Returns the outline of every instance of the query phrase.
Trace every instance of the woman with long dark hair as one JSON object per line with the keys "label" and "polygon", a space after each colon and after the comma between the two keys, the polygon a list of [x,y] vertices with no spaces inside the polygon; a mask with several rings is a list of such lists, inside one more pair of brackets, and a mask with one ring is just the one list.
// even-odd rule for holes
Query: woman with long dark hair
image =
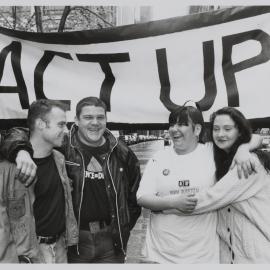
{"label": "woman with long dark hair", "polygon": [[217,183],[212,187],[199,193],[197,206],[193,214],[196,214],[218,209],[218,223],[217,230],[220,237],[220,259],[222,263],[270,263],[270,176],[269,172],[270,168],[270,159],[268,153],[258,150],[254,151],[254,159],[257,159],[256,171],[246,179],[239,180],[237,176],[236,170],[229,170],[231,164],[234,156],[237,150],[240,145],[249,141],[251,137],[251,129],[248,121],[243,114],[234,108],[226,107],[217,111],[211,116],[210,123],[216,169],[216,177]]}
{"label": "woman with long dark hair", "polygon": [[[218,181],[221,178],[227,173],[230,166],[232,162],[234,155],[241,144],[249,142],[251,138],[252,132],[249,122],[245,118],[243,114],[239,111],[232,107],[225,107],[217,111],[212,114],[210,120],[211,139],[214,143],[213,146],[214,152],[214,156],[216,167],[216,177]],[[217,123],[213,124],[218,116]],[[224,129],[220,128],[220,122]]]}

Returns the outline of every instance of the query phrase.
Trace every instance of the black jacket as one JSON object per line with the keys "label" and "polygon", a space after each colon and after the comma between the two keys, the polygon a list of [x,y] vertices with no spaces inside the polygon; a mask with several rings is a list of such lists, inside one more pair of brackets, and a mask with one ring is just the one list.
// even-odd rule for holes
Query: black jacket
{"label": "black jacket", "polygon": [[[125,253],[131,229],[132,229],[141,213],[141,207],[137,204],[136,195],[139,184],[141,178],[139,161],[133,151],[121,141],[116,140],[116,139],[109,130],[105,130],[104,137],[109,140],[110,149],[106,157],[106,161],[103,166],[104,166],[103,171],[105,175],[105,185],[108,198],[109,199],[113,239],[115,248],[118,252],[122,250]],[[84,168],[85,166],[83,156],[78,147],[79,146],[76,134],[77,130],[77,126],[73,125],[69,133],[65,138],[63,146],[63,152],[65,156],[68,175],[73,181],[73,193],[72,193],[75,215],[79,224],[84,181]]]}
{"label": "black jacket", "polygon": [[[109,200],[113,239],[115,250],[121,252],[125,253],[130,233],[141,213],[141,207],[137,204],[136,195],[141,177],[139,161],[131,149],[124,143],[116,139],[109,130],[105,130],[104,137],[109,140],[110,149],[106,157],[103,170],[105,175],[105,183],[107,195]],[[77,126],[73,125],[68,135],[64,139],[63,147],[59,149],[65,156],[67,173],[72,182],[73,189],[72,194],[74,212],[79,226],[80,214],[84,181],[84,168],[85,166],[83,156],[78,147],[78,143],[76,134],[77,130]],[[8,133],[2,150],[5,156],[12,160],[17,147],[21,148],[28,139],[24,130],[18,128]]]}

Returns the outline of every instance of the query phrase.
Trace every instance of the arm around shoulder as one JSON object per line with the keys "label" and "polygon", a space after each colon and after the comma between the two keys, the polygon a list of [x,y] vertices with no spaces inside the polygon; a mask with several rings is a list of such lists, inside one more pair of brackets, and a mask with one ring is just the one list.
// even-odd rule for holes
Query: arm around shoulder
{"label": "arm around shoulder", "polygon": [[122,150],[120,154],[125,168],[124,168],[127,174],[128,188],[128,193],[127,200],[130,217],[130,222],[129,224],[130,230],[134,227],[141,213],[141,209],[140,205],[138,205],[136,198],[136,193],[138,189],[141,179],[140,165],[137,157],[131,149],[125,145],[120,146]]}
{"label": "arm around shoulder", "polygon": [[243,201],[248,199],[254,196],[264,188],[266,181],[270,181],[270,177],[267,173],[261,163],[259,164],[257,172],[253,172],[248,178],[239,179],[236,168],[228,171],[226,175],[222,178],[213,186],[207,189],[200,191],[198,195],[198,203],[194,212],[195,213],[202,213],[219,209],[224,207],[232,203]]}
{"label": "arm around shoulder", "polygon": [[12,162],[14,162],[16,157],[19,150],[24,150],[28,151],[31,155],[33,154],[33,150],[31,145],[29,141],[29,133],[28,129],[24,128],[12,128],[6,132],[1,143],[1,152],[3,156],[7,159]]}

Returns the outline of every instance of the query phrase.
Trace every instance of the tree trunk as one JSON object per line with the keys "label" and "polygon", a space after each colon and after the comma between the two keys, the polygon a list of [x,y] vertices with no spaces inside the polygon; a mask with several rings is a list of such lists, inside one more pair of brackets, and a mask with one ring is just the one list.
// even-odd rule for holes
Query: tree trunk
{"label": "tree trunk", "polygon": [[58,32],[63,32],[63,31],[65,27],[66,20],[71,10],[71,7],[69,6],[65,6],[65,7],[62,14],[58,29]]}
{"label": "tree trunk", "polygon": [[35,6],[34,9],[35,7],[35,12],[36,24],[37,32],[43,32],[42,21],[41,7],[39,6]]}
{"label": "tree trunk", "polygon": [[16,13],[17,9],[16,6],[12,6],[12,10],[13,24],[13,29],[16,29],[17,19],[17,11]]}

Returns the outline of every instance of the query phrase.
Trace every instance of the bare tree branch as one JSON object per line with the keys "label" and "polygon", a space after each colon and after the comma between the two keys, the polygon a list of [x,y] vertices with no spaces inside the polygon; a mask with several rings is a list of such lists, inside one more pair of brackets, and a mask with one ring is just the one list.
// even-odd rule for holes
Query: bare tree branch
{"label": "bare tree branch", "polygon": [[[64,30],[66,21],[68,16],[72,10],[76,10],[87,11],[91,14],[97,17],[101,20],[106,24],[112,27],[114,26],[114,25],[110,23],[103,18],[99,15],[96,13],[85,7],[75,6],[73,7],[67,6],[66,5],[62,14],[58,29],[58,32],[63,32]],[[102,28],[100,24],[97,25],[99,26],[97,27]]]}
{"label": "bare tree branch", "polygon": [[[88,27],[102,28],[107,26],[111,27],[115,26],[110,22],[110,14],[105,13],[105,9],[98,9],[94,11],[90,7],[84,6],[66,6],[61,8],[51,9],[48,8],[48,14],[43,13],[43,6],[35,6],[22,8],[17,6],[11,6],[8,12],[6,12],[10,15],[6,18],[4,13],[0,12],[0,17],[3,24],[8,26],[9,28],[35,31],[40,32],[49,31],[53,29],[54,31],[63,32],[67,28],[68,16],[73,17],[75,21],[70,23],[69,27],[77,29],[81,26],[86,28]],[[75,9],[75,13],[70,14]]]}
{"label": "bare tree branch", "polygon": [[71,7],[69,6],[65,6],[65,7],[62,14],[58,29],[58,32],[63,32],[65,26],[66,20],[68,16],[71,11]]}
{"label": "bare tree branch", "polygon": [[5,16],[0,12],[0,15],[10,27],[10,28],[14,28],[13,27]]}
{"label": "bare tree branch", "polygon": [[28,27],[28,26],[32,20],[35,15],[35,13],[33,13],[29,19],[27,21],[25,25],[26,30]]}
{"label": "bare tree branch", "polygon": [[75,6],[76,7],[71,8],[75,10],[76,9],[83,10],[87,10],[87,11],[100,19],[106,24],[112,27],[114,27],[114,25],[107,21],[99,15],[91,10],[85,7]]}

